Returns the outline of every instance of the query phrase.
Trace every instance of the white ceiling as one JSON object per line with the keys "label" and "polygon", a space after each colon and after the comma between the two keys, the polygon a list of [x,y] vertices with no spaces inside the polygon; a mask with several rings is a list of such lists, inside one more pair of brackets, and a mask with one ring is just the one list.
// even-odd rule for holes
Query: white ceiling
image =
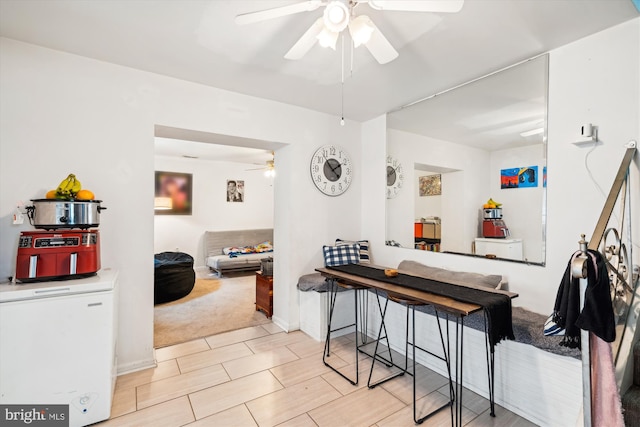
{"label": "white ceiling", "polygon": [[[169,76],[339,115],[341,102],[341,52],[315,46],[303,59],[294,62],[282,57],[321,13],[322,9],[244,26],[234,24],[234,15],[295,3],[290,0],[0,0],[0,35],[22,41]],[[359,4],[357,14],[368,14],[400,54],[399,58],[385,65],[378,64],[364,47],[355,50],[352,75],[347,74],[344,90],[344,116],[361,122],[411,102],[552,49],[637,16],[638,12],[630,0],[466,0],[461,12],[452,14],[381,12]]]}
{"label": "white ceiling", "polygon": [[[334,115],[341,115],[341,48],[335,51],[316,45],[302,60],[290,61],[282,57],[322,13],[322,9],[239,27],[233,22],[236,15],[295,3],[299,0],[0,0],[0,36],[6,37],[92,58],[250,95],[287,103]],[[466,0],[461,12],[452,14],[380,12],[363,5],[356,6],[356,14],[368,14],[400,54],[396,60],[384,65],[378,64],[364,47],[355,49],[351,66],[350,49],[346,49],[344,96],[344,118],[363,121],[550,50],[638,16],[632,0]],[[181,132],[158,133],[157,154],[244,162],[260,164],[271,158],[270,150],[251,150],[252,141],[235,141],[202,135],[183,137]],[[457,122],[468,122],[461,116]]]}

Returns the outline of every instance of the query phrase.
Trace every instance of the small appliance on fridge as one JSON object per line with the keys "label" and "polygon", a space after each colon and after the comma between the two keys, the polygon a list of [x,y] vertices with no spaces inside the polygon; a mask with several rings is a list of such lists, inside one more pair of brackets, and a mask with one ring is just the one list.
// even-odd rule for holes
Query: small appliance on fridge
{"label": "small appliance on fridge", "polygon": [[75,279],[94,275],[101,269],[100,256],[100,238],[98,230],[100,212],[106,208],[100,206],[101,200],[78,200],[32,199],[33,205],[27,207],[27,214],[32,225],[42,231],[23,231],[20,236],[16,264],[16,280],[24,283],[41,281]]}
{"label": "small appliance on fridge", "polygon": [[487,208],[483,210],[483,222],[482,227],[483,233],[483,237],[488,238],[507,238],[510,234],[509,230],[502,218],[502,208]]}

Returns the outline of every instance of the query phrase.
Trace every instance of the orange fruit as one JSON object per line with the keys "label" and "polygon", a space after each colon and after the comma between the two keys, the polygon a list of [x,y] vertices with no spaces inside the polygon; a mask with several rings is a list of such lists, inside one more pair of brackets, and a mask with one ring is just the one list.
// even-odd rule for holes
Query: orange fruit
{"label": "orange fruit", "polygon": [[49,199],[55,199],[57,194],[56,190],[51,190],[46,193],[46,198]]}
{"label": "orange fruit", "polygon": [[92,200],[95,198],[94,193],[88,190],[84,189],[81,189],[76,195],[76,199],[81,200]]}

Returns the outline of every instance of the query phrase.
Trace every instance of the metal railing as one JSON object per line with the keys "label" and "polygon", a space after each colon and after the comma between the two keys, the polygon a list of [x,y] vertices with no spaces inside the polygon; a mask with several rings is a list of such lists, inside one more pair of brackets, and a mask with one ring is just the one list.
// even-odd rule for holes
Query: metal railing
{"label": "metal railing", "polygon": [[[584,233],[579,243],[582,256],[577,257],[572,266],[573,277],[580,279],[581,309],[584,304],[584,294],[587,286],[586,273],[586,255],[587,249],[598,251],[602,254],[606,262],[609,279],[616,331],[616,338],[612,345],[612,350],[614,357],[614,362],[617,366],[621,344],[624,338],[626,321],[633,302],[637,277],[633,272],[631,254],[632,245],[631,238],[631,225],[628,200],[630,188],[628,184],[629,168],[636,151],[636,141],[631,141],[628,146],[590,241],[586,243]],[[583,417],[585,427],[591,427],[591,365],[589,347],[590,343],[589,332],[584,330],[581,333],[581,342],[583,389]],[[617,228],[608,226],[617,203],[620,210]],[[626,236],[629,243],[629,250],[624,240]]]}

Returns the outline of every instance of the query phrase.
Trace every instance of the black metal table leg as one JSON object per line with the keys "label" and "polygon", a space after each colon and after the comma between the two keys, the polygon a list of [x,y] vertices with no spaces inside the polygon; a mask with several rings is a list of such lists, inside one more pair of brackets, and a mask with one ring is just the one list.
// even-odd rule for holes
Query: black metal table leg
{"label": "black metal table leg", "polygon": [[490,345],[489,340],[487,319],[487,315],[485,312],[484,318],[485,342],[485,346],[487,362],[488,388],[489,388],[490,416],[495,417],[495,385],[494,381],[495,377],[495,358],[494,349]]}
{"label": "black metal table leg", "polygon": [[[346,285],[339,285],[354,291],[354,323],[334,329],[331,326],[334,313],[339,284],[334,280],[330,289],[328,315],[327,333],[325,343],[323,354],[323,362],[324,364],[353,385],[357,385],[359,380],[359,353],[363,352],[361,348],[365,343],[359,342],[358,337],[361,333],[358,320],[359,316],[363,317],[367,317],[368,311],[367,307],[359,312],[359,308],[362,304],[358,304],[360,290],[366,292],[366,288],[357,286],[353,287]],[[355,366],[355,380],[348,377],[330,364],[327,360],[331,353],[330,346],[332,333],[348,328],[355,326],[355,353],[356,357]]]}

